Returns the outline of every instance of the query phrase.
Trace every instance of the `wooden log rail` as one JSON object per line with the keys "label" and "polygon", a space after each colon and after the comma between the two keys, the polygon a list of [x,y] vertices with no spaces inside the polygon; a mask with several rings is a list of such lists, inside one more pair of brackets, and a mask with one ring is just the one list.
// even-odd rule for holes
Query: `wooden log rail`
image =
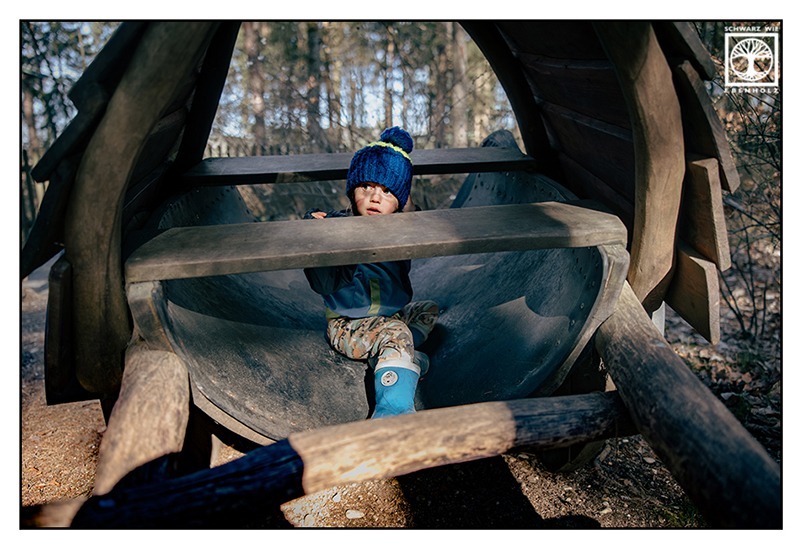
{"label": "wooden log rail", "polygon": [[399,476],[423,469],[495,456],[519,447],[547,449],[632,433],[627,413],[615,392],[485,403],[423,411],[409,415],[337,425],[292,435],[287,439],[251,452],[239,459],[215,468],[146,485],[132,486],[123,480],[111,493],[90,498],[73,518],[72,527],[131,528],[238,527],[263,518],[267,512],[292,499],[338,485]]}
{"label": "wooden log rail", "polygon": [[675,353],[652,322],[629,285],[625,283],[614,313],[598,328],[595,344],[638,429],[712,526],[731,528],[780,528],[782,523],[780,467],[720,401],[712,394]]}
{"label": "wooden log rail", "polygon": [[[236,185],[274,183],[280,174],[291,174],[312,180],[332,180],[345,179],[353,153],[315,154],[218,158],[206,158],[188,170],[183,177],[185,183],[190,186]],[[515,148],[481,147],[477,148],[432,149],[415,150],[411,154],[414,175],[433,174],[450,174],[522,170],[537,170],[537,161]]]}
{"label": "wooden log rail", "polygon": [[325,220],[304,220],[170,228],[136,249],[126,262],[125,273],[127,283],[287,269],[502,251],[626,244],[626,229],[617,216],[573,204],[548,202],[531,204],[490,206],[405,213],[387,216],[336,218]]}

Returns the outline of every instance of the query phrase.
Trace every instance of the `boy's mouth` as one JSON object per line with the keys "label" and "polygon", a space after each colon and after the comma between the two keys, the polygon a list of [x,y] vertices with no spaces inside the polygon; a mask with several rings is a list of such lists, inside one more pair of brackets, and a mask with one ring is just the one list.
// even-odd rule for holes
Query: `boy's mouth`
{"label": "boy's mouth", "polygon": [[369,207],[366,212],[369,215],[381,214],[381,210],[375,207]]}

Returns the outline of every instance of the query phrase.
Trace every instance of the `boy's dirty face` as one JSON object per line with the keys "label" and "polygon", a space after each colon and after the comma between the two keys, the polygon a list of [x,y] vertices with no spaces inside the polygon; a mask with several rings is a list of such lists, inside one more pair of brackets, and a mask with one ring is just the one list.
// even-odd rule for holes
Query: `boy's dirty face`
{"label": "boy's dirty face", "polygon": [[399,203],[397,198],[384,186],[376,183],[368,182],[361,184],[354,189],[353,193],[355,210],[358,215],[380,215],[393,213],[398,209]]}

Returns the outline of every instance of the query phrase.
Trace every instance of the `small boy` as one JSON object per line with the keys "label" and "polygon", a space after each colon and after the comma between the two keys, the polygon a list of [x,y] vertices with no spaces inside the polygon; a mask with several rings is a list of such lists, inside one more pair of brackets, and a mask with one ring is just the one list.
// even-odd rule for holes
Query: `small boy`
{"label": "small boy", "polygon": [[[376,403],[372,419],[415,412],[414,396],[419,377],[424,375],[429,365],[428,357],[415,349],[429,336],[438,316],[438,305],[431,301],[412,302],[413,291],[409,277],[411,260],[305,269],[305,274],[313,290],[324,297],[328,322],[327,337],[333,349],[354,360],[367,360],[374,369]],[[412,178],[412,162],[409,155],[413,148],[413,141],[409,134],[398,126],[384,130],[378,140],[355,152],[347,175],[346,192],[352,206],[344,211],[325,212],[315,209],[305,213],[305,219],[320,219],[328,217],[385,215],[412,209],[408,202]]]}

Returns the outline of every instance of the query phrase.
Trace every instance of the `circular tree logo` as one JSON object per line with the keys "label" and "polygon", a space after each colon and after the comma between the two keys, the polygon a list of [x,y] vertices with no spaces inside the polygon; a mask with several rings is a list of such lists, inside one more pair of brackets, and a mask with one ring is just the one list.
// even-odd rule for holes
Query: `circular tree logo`
{"label": "circular tree logo", "polygon": [[727,33],[726,38],[726,85],[735,86],[778,86],[777,53],[777,33],[748,34],[744,33]]}

